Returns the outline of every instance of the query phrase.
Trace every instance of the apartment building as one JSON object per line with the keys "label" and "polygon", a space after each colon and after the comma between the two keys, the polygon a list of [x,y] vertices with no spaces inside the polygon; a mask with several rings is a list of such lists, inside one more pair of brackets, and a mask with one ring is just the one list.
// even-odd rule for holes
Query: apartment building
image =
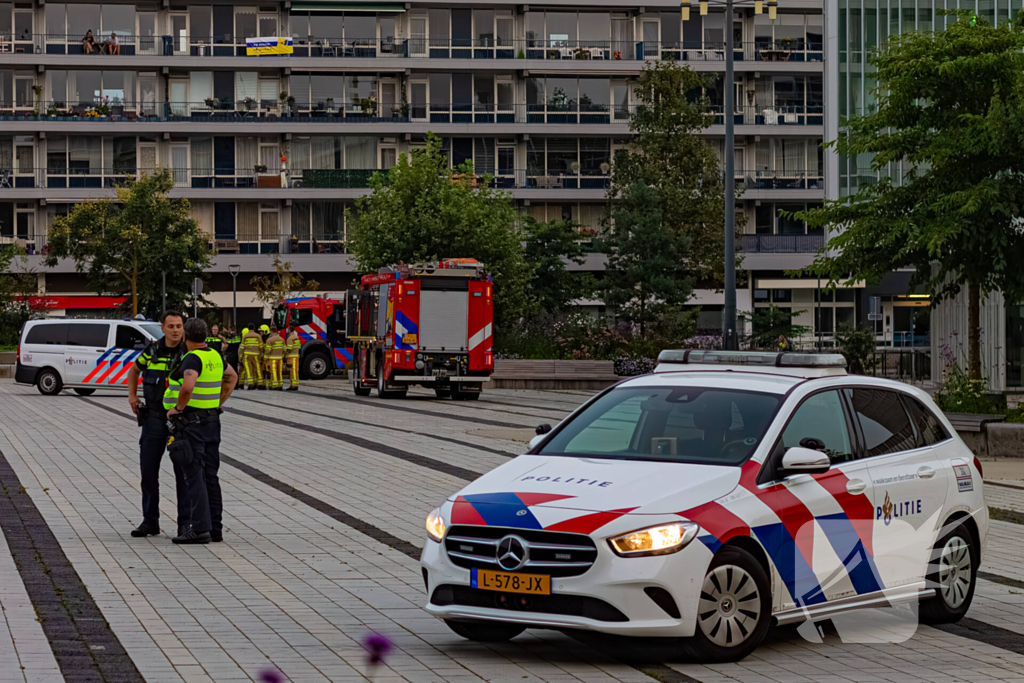
{"label": "apartment building", "polygon": [[[580,223],[582,241],[600,227],[614,152],[629,143],[630,84],[648,60],[671,59],[703,72],[724,73],[725,30],[734,31],[736,75],[736,177],[745,192],[737,207],[747,222],[740,246],[750,283],[739,295],[741,309],[772,302],[817,312],[809,282],[785,283],[782,271],[808,263],[824,237],[777,213],[822,202],[828,179],[821,144],[828,115],[822,4],[820,0],[782,0],[775,21],[744,6],[728,19],[718,6],[701,16],[696,1],[685,22],[678,0],[660,0],[633,5],[603,0],[551,0],[527,4],[504,2],[350,2],[346,0],[289,0],[250,5],[206,2],[99,3],[26,1],[0,3],[0,242],[18,241],[35,255],[45,247],[47,226],[79,200],[112,195],[124,175],[164,168],[173,170],[176,196],[187,197],[216,254],[211,281],[215,304],[231,307],[230,264],[240,265],[238,306],[257,315],[248,281],[253,274],[269,270],[272,253],[286,253],[295,266],[330,291],[346,289],[355,271],[345,251],[345,206],[365,192],[372,172],[394,166],[400,154],[423,144],[428,131],[440,136],[453,166],[472,159],[476,173],[509,190],[520,208],[541,220],[568,217]],[[40,294],[84,294],[85,285],[69,263],[40,273]],[[292,55],[247,56],[246,39],[258,37],[291,38]],[[852,302],[836,300],[825,303],[819,326],[827,333],[854,311]],[[721,151],[725,137],[722,87],[708,90],[719,119],[704,133]],[[701,290],[695,301],[705,307],[708,324],[717,326],[722,294]],[[599,270],[603,259],[594,255],[583,268]]]}

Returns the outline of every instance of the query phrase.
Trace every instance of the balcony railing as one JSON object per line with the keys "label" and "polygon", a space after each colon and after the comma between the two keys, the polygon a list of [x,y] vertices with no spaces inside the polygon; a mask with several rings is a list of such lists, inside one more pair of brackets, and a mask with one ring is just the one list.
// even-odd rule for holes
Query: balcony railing
{"label": "balcony railing", "polygon": [[750,171],[736,170],[736,179],[742,182],[747,190],[824,190],[824,177],[821,171],[764,170],[756,171]]}
{"label": "balcony railing", "polygon": [[[297,57],[378,59],[411,58],[485,60],[506,60],[519,59],[542,60],[641,61],[651,60],[694,61],[725,61],[725,43],[701,41],[681,42],[590,40],[548,40],[399,38],[359,39],[325,36],[294,36],[293,55]],[[117,48],[111,49],[110,33],[96,34],[90,52],[83,43],[84,34],[44,34],[0,35],[0,53],[36,53],[78,55],[125,55],[216,57],[246,56],[246,38],[181,35],[142,36],[117,34]],[[794,38],[774,41],[753,41],[734,44],[734,56],[737,61],[754,62],[822,62],[823,44]]]}
{"label": "balcony railing", "polygon": [[[823,125],[824,105],[757,104],[752,105],[736,106],[734,114],[734,125],[763,125],[767,126],[800,125]],[[724,125],[724,107],[720,105],[712,105],[711,109],[715,116],[715,124]]]}
{"label": "balcony railing", "polygon": [[739,246],[741,251],[747,253],[798,253],[805,254],[818,252],[824,244],[824,239],[823,235],[799,234],[797,235],[742,235]]}

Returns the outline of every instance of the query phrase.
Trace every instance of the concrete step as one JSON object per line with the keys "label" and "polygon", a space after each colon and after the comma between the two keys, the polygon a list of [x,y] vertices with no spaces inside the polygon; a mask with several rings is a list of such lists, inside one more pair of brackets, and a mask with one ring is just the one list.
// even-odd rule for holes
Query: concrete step
{"label": "concrete step", "polygon": [[0,351],[0,365],[14,365],[17,361],[16,352],[12,351]]}
{"label": "concrete step", "polygon": [[0,378],[13,378],[15,374],[15,366],[13,365],[0,364]]}

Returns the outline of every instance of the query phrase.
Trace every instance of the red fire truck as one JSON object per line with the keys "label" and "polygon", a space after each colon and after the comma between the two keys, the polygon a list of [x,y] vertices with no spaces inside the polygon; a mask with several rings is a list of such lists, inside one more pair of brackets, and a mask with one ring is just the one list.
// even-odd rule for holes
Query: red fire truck
{"label": "red fire truck", "polygon": [[314,297],[306,297],[283,300],[274,308],[272,319],[283,335],[287,325],[294,325],[302,341],[300,356],[300,370],[303,377],[310,379],[323,379],[335,371],[344,371],[352,358],[352,348],[347,344],[344,301],[337,299]]}
{"label": "red fire truck", "polygon": [[437,396],[463,400],[476,400],[493,371],[492,328],[492,283],[482,264],[470,259],[448,259],[442,261],[382,268],[378,274],[363,276],[360,289],[347,292],[347,340],[354,345],[353,360],[349,373],[355,394],[365,396],[376,386],[378,397],[404,397],[409,387],[417,384],[434,388]]}

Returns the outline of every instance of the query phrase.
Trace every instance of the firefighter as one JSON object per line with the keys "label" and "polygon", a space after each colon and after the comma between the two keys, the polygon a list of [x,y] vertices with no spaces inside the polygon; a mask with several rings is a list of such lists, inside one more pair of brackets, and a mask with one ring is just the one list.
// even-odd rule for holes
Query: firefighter
{"label": "firefighter", "polygon": [[238,351],[239,359],[239,387],[244,388],[248,374],[246,364],[244,358],[244,353],[243,348],[245,336],[249,333],[249,328],[244,326],[239,337],[239,347]]}
{"label": "firefighter", "polygon": [[219,448],[221,437],[220,415],[221,407],[231,394],[237,382],[237,373],[224,364],[221,355],[206,346],[207,331],[205,322],[199,318],[192,318],[184,325],[185,341],[188,351],[168,378],[168,385],[162,401],[171,432],[169,455],[183,470],[188,502],[188,518],[181,531],[172,541],[176,544],[197,544],[222,541],[222,519],[223,503],[218,474],[220,461]]}
{"label": "firefighter", "polygon": [[268,388],[272,390],[283,390],[283,365],[285,353],[285,342],[278,331],[277,326],[270,326],[270,333],[265,346],[265,354],[268,366]]}
{"label": "firefighter", "polygon": [[236,332],[234,325],[228,329],[224,344],[224,349],[223,354],[225,362],[231,366],[237,373],[239,370],[239,349],[241,341],[241,337]]}
{"label": "firefighter", "polygon": [[[143,522],[130,533],[134,538],[159,534],[159,472],[168,436],[164,414],[161,404],[168,376],[177,365],[185,351],[183,323],[184,319],[181,313],[175,310],[168,310],[161,316],[161,326],[164,336],[158,341],[152,342],[129,369],[127,383],[130,407],[136,415],[142,428],[140,440],[140,462]],[[174,465],[180,534],[180,522],[187,517],[186,498],[181,469]],[[144,405],[138,396],[139,378],[141,374]]]}
{"label": "firefighter", "polygon": [[254,388],[261,390],[265,388],[262,366],[263,342],[262,336],[255,330],[250,330],[243,337],[241,346],[245,363],[247,383],[246,388],[250,390]]}
{"label": "firefighter", "polygon": [[219,325],[213,325],[206,339],[206,345],[212,349],[223,355],[223,350],[224,338],[219,334]]}
{"label": "firefighter", "polygon": [[301,339],[295,329],[294,325],[289,325],[287,329],[286,352],[287,363],[289,370],[289,391],[297,391],[299,387],[299,361],[301,345]]}

